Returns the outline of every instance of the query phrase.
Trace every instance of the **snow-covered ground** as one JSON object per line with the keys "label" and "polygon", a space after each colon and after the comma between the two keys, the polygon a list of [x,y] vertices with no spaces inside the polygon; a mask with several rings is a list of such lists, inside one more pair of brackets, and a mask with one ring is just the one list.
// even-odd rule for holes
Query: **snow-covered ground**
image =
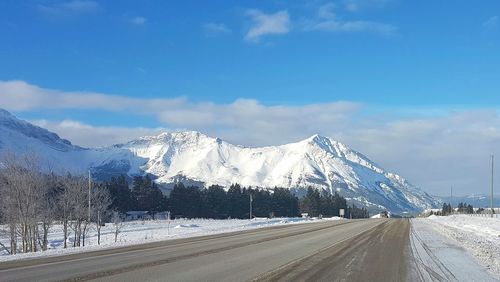
{"label": "snow-covered ground", "polygon": [[440,280],[437,276],[448,280],[483,281],[500,280],[500,219],[495,218],[479,217],[464,215],[454,215],[452,216],[433,216],[426,218],[412,220],[412,233],[411,237],[413,253],[417,260],[421,259],[420,266],[421,272],[434,278]]}
{"label": "snow-covered ground", "polygon": [[[35,257],[40,256],[56,255],[95,250],[105,248],[111,248],[121,246],[138,244],[164,240],[183,238],[206,235],[253,229],[279,225],[294,224],[301,224],[329,220],[340,220],[339,216],[332,218],[314,219],[294,218],[276,218],[272,219],[258,218],[251,220],[230,219],[226,220],[196,219],[183,219],[171,220],[169,225],[168,220],[138,221],[124,222],[115,244],[114,239],[114,228],[113,224],[106,224],[101,230],[101,244],[97,246],[97,234],[95,227],[90,230],[86,240],[86,246],[77,248],[70,247],[66,249],[63,248],[63,231],[61,225],[55,225],[51,230],[49,234],[49,250],[43,252],[20,254],[13,256],[8,255],[5,251],[0,249],[0,262],[3,261]],[[9,239],[5,236],[0,238],[0,242],[5,245],[9,245]],[[67,245],[72,246],[73,239],[71,238]],[[0,230],[6,227],[0,226]]]}

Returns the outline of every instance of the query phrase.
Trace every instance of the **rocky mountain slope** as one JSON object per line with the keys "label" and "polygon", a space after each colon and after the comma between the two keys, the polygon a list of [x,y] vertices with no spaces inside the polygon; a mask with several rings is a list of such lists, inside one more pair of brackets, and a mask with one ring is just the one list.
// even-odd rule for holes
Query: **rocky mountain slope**
{"label": "rocky mountain slope", "polygon": [[180,181],[207,186],[213,184],[228,186],[234,183],[249,186],[265,188],[282,187],[293,189],[299,194],[303,193],[305,187],[312,187],[342,194],[351,202],[368,207],[371,211],[387,209],[395,213],[410,212],[437,206],[439,202],[398,175],[386,171],[363,155],[351,149],[346,145],[326,137],[315,135],[299,142],[284,145],[253,148],[234,145],[217,138],[212,138],[198,132],[169,132],[154,136],[143,137],[126,143],[97,149],[79,147],[44,129],[18,119],[6,111],[0,111],[0,154],[10,151],[20,153],[31,152],[35,153],[54,170],[82,173],[91,168],[95,177],[104,178],[119,174],[135,175],[148,173],[154,176],[159,184],[167,185]]}

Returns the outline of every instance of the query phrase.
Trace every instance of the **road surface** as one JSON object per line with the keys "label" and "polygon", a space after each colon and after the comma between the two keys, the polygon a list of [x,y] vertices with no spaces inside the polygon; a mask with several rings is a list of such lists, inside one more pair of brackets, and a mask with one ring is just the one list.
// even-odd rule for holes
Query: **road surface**
{"label": "road surface", "polygon": [[409,238],[409,221],[404,219],[368,219],[364,220],[330,221],[315,223],[290,225],[239,232],[184,239],[71,255],[0,263],[0,281],[84,281],[88,280],[107,281],[351,281],[405,281],[408,276]]}

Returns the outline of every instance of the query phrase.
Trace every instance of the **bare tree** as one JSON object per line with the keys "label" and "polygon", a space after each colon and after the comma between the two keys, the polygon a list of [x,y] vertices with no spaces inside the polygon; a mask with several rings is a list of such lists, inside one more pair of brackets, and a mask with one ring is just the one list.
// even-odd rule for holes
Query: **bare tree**
{"label": "bare tree", "polygon": [[92,199],[91,200],[92,203],[93,219],[96,224],[96,228],[98,237],[98,245],[100,244],[101,230],[103,219],[107,218],[108,216],[109,207],[112,201],[109,192],[105,187],[101,185],[96,185],[91,195]]}
{"label": "bare tree", "polygon": [[10,249],[6,246],[0,242],[0,247],[2,247],[8,254],[12,254],[12,238],[9,231],[2,228],[2,225],[10,227],[9,214],[12,214],[9,212],[10,202],[6,191],[7,187],[2,172],[0,169],[0,195],[6,195],[0,198],[0,238],[10,238]]}
{"label": "bare tree", "polygon": [[72,181],[72,177],[69,173],[68,175],[57,177],[59,186],[60,186],[60,190],[58,194],[57,205],[59,217],[62,223],[63,227],[63,247],[67,249],[68,235],[68,230],[70,222],[72,209],[72,198],[71,191]]}
{"label": "bare tree", "polygon": [[[11,254],[11,250],[5,245],[1,242],[0,243],[0,247],[9,254]],[[6,230],[0,229],[0,238],[2,237],[6,237],[8,236],[8,232],[4,231]]]}
{"label": "bare tree", "polygon": [[[10,238],[10,247],[8,252],[12,255],[16,254],[17,250],[17,243],[16,228],[18,220],[17,219],[17,211],[14,199],[14,193],[8,187],[8,181],[5,175],[5,169],[0,169],[0,195],[3,195],[0,199],[0,206],[1,214],[0,223],[8,226],[8,231],[2,232],[7,235],[3,235]],[[4,246],[6,249],[8,248]]]}
{"label": "bare tree", "polygon": [[52,226],[54,222],[56,217],[57,207],[57,178],[54,174],[50,174],[44,176],[42,180],[42,188],[41,195],[39,195],[39,204],[40,210],[38,214],[38,220],[40,223],[42,235],[38,235],[41,239],[39,244],[43,251],[47,250],[48,246],[48,236],[49,230]]}
{"label": "bare tree", "polygon": [[117,239],[120,232],[123,227],[123,221],[121,217],[120,216],[119,212],[115,211],[113,214],[113,222],[115,233],[114,231],[115,237],[115,244],[117,241]]}
{"label": "bare tree", "polygon": [[[6,251],[13,255],[19,252],[36,252],[40,250],[46,251],[49,245],[48,234],[56,219],[61,221],[63,226],[64,244],[66,249],[69,236],[69,229],[73,230],[73,247],[85,246],[85,238],[93,222],[97,224],[98,238],[100,244],[101,219],[106,217],[111,200],[108,191],[101,186],[97,185],[90,199],[88,187],[88,178],[83,175],[71,175],[59,176],[53,173],[44,172],[36,155],[32,154],[18,155],[8,153],[0,161],[0,212],[0,224],[8,227],[0,232],[1,237],[10,237],[10,246],[0,245]],[[92,202],[92,214],[89,214],[89,200]]]}
{"label": "bare tree", "polygon": [[43,176],[37,156],[33,154],[27,154],[19,156],[9,153],[2,159],[2,173],[3,191],[2,195],[4,200],[2,205],[2,209],[5,214],[11,230],[11,254],[17,253],[17,234],[20,234],[22,252],[37,252],[39,237],[38,230],[38,221],[40,213],[42,209],[42,196],[44,193],[45,186],[43,182]]}
{"label": "bare tree", "polygon": [[74,231],[74,236],[73,247],[80,247],[82,244],[82,234],[86,231],[87,221],[87,206],[88,204],[87,181],[86,177],[82,175],[76,176],[68,176],[67,186],[70,206],[70,221],[69,221],[71,229]]}

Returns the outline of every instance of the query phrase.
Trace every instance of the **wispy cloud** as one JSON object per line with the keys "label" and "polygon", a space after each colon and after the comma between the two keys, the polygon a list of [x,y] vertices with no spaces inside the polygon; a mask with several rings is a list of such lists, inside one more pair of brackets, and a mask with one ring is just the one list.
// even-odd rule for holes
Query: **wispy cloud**
{"label": "wispy cloud", "polygon": [[202,30],[206,37],[215,37],[220,35],[227,34],[233,32],[226,25],[222,23],[218,23],[210,22],[211,23],[206,23],[202,25]]}
{"label": "wispy cloud", "polygon": [[72,1],[60,2],[53,4],[39,4],[37,7],[40,12],[44,15],[48,17],[53,18],[67,17],[79,14],[82,14],[99,11],[100,6],[97,2],[88,0],[74,0]]}
{"label": "wispy cloud", "polygon": [[327,21],[313,22],[308,24],[305,28],[306,31],[315,30],[323,31],[342,32],[372,32],[384,34],[388,34],[392,33],[397,30],[394,26],[387,24],[377,22],[367,21],[344,21],[346,22],[335,20],[325,20]]}
{"label": "wispy cloud", "polygon": [[138,16],[133,18],[129,21],[133,24],[136,25],[141,26],[145,24],[146,24],[147,20],[147,18],[140,16]]}
{"label": "wispy cloud", "polygon": [[390,34],[396,31],[396,27],[390,24],[372,21],[358,20],[343,20],[338,17],[335,11],[336,5],[332,3],[328,3],[318,8],[317,14],[315,18],[302,21],[302,29],[305,31],[312,31],[316,30],[318,31],[341,32],[371,32],[383,34]]}
{"label": "wispy cloud", "polygon": [[246,34],[245,39],[249,41],[255,42],[259,42],[262,36],[274,34],[285,34],[289,32],[291,28],[291,23],[289,15],[287,10],[277,12],[273,14],[267,14],[259,10],[251,9],[246,12],[246,14],[250,19],[252,23]]}
{"label": "wispy cloud", "polygon": [[356,12],[369,8],[374,8],[378,7],[379,8],[384,6],[389,3],[394,2],[394,0],[344,0],[343,2],[343,6],[345,10],[352,12]]}
{"label": "wispy cloud", "polygon": [[482,23],[483,27],[489,29],[495,28],[498,24],[498,16],[493,16],[487,19],[487,20]]}

